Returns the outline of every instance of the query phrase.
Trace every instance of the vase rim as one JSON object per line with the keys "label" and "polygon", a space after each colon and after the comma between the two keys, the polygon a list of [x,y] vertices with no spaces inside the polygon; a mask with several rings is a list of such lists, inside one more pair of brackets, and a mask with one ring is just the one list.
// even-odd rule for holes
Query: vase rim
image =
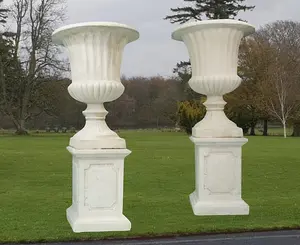
{"label": "vase rim", "polygon": [[74,34],[89,28],[97,28],[101,29],[105,28],[113,30],[121,30],[125,32],[129,38],[128,42],[132,42],[138,39],[139,37],[139,32],[134,28],[128,25],[120,23],[114,22],[83,22],[79,23],[66,25],[55,30],[52,35],[52,39],[54,43],[58,44],[62,44],[62,40],[64,36],[67,36],[71,34]]}
{"label": "vase rim", "polygon": [[172,38],[175,40],[179,41],[183,41],[183,35],[188,32],[197,30],[198,31],[206,29],[215,28],[234,28],[239,29],[244,32],[244,36],[247,36],[255,32],[255,26],[254,26],[243,21],[241,21],[230,19],[215,19],[213,20],[193,21],[180,25],[172,34]]}

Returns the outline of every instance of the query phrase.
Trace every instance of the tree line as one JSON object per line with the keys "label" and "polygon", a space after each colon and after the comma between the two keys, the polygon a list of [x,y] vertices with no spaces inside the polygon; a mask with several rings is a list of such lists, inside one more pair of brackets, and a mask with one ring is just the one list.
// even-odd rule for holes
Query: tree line
{"label": "tree line", "polygon": [[[268,122],[276,120],[282,124],[284,137],[287,136],[286,129],[288,125],[294,125],[294,136],[300,136],[299,110],[300,108],[299,97],[300,79],[299,75],[300,53],[300,24],[297,22],[283,20],[274,22],[266,25],[258,30],[255,34],[247,38],[244,38],[240,47],[238,73],[242,80],[242,85],[232,93],[225,96],[228,103],[226,110],[228,117],[242,127],[246,134],[250,128],[250,134],[254,135],[256,126],[258,122],[263,121],[263,135],[268,135]],[[256,6],[248,6],[244,4],[245,0],[184,0],[184,2],[189,2],[189,5],[176,8],[170,8],[174,15],[169,15],[164,18],[172,23],[185,23],[193,19],[200,21],[204,18],[211,19],[235,19],[240,11],[252,11]],[[187,83],[191,76],[192,70],[191,71],[190,61],[181,61],[177,65],[174,71],[186,86],[187,93],[190,95],[187,101],[181,103],[179,111],[179,121],[182,127],[190,134],[191,128],[195,123],[203,118],[205,112],[201,100],[194,97],[195,93],[188,87]]]}
{"label": "tree line", "polygon": [[[7,8],[3,8],[3,0],[0,0],[0,21],[2,28],[0,39],[0,110],[1,116],[0,127],[6,129],[14,128],[18,134],[27,134],[28,129],[36,129],[43,130],[50,128],[81,129],[84,123],[83,112],[85,105],[72,99],[67,92],[67,88],[71,82],[65,75],[65,71],[69,71],[68,63],[61,58],[61,50],[52,43],[51,34],[58,25],[64,21],[65,5],[64,1],[58,0],[14,0],[12,5]],[[225,96],[227,102],[226,115],[244,129],[245,133],[255,134],[255,128],[259,123],[263,122],[263,135],[268,135],[268,122],[278,122],[282,124],[286,136],[286,126],[294,126],[294,136],[300,136],[299,90],[300,86],[299,80],[300,34],[300,23],[292,21],[277,21],[264,26],[253,35],[243,40],[240,47],[238,72],[242,79],[242,85],[232,93]],[[189,88],[188,81],[192,72],[189,61],[180,61],[174,69],[174,75],[167,78],[158,76],[152,77],[127,77],[123,76],[121,80],[125,87],[125,92],[118,100],[105,104],[108,111],[107,121],[109,126],[113,128],[142,128],[181,127],[187,131],[204,116],[205,111],[202,104],[206,96],[197,94]],[[229,18],[235,18],[239,11],[253,10],[254,6],[241,5],[241,1],[217,0],[219,1],[184,0],[195,4],[188,7],[171,9],[175,14],[164,18],[174,23],[178,22],[183,23],[193,18],[200,20],[205,16],[212,19]],[[13,30],[9,30],[6,24],[8,18],[15,24]]]}
{"label": "tree line", "polygon": [[[165,127],[174,128],[176,121],[177,101],[183,100],[184,94],[181,88],[181,83],[175,78],[165,78],[157,76],[158,77],[132,77],[130,78],[122,77],[122,82],[125,87],[125,93],[117,100],[104,105],[109,112],[107,119],[108,125],[112,128],[116,129],[121,128],[133,129],[138,128],[160,128]],[[83,103],[75,101],[68,93],[67,88],[71,83],[71,80],[67,79],[58,80],[54,79],[40,85],[37,91],[39,98],[38,100],[42,107],[38,108],[31,108],[36,111],[43,107],[43,112],[36,115],[26,121],[26,129],[35,129],[44,130],[48,128],[55,130],[55,128],[61,129],[65,128],[70,129],[81,129],[85,122],[82,112],[87,107]],[[11,128],[14,126],[9,117],[3,116],[0,122],[1,128]]]}
{"label": "tree line", "polygon": [[[254,34],[247,38],[243,39],[240,48],[239,56],[238,73],[242,80],[241,86],[231,93],[224,96],[227,103],[226,112],[230,119],[237,123],[239,127],[243,128],[245,133],[249,131],[251,135],[255,135],[255,128],[259,122],[263,122],[263,135],[267,135],[268,122],[278,122],[282,125],[283,131],[283,135],[287,137],[286,128],[294,126],[294,136],[300,136],[300,102],[299,98],[300,90],[300,23],[292,21],[278,21],[265,25]],[[187,97],[187,101],[181,104],[181,123],[188,133],[193,125],[204,117],[205,111],[200,101],[196,94],[189,88],[188,81],[191,76],[191,70],[189,62],[180,62],[174,70],[185,86]]]}

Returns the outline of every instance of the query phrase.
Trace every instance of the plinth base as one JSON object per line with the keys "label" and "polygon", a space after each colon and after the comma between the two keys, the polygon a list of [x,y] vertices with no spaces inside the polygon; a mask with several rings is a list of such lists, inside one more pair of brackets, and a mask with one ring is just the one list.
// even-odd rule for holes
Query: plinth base
{"label": "plinth base", "polygon": [[72,163],[73,167],[72,172],[72,206],[67,211],[67,218],[74,232],[96,232],[119,231],[127,231],[131,229],[131,223],[123,214],[123,198],[124,158],[131,153],[126,149],[110,149],[80,150],[69,147],[67,148],[73,157]]}
{"label": "plinth base", "polygon": [[131,228],[131,223],[124,215],[118,216],[113,217],[113,216],[106,217],[84,218],[79,218],[78,215],[71,206],[71,207],[67,209],[67,219],[72,228],[73,232],[77,233],[86,232],[97,232],[102,231],[100,232],[119,231],[129,231]]}
{"label": "plinth base", "polygon": [[248,140],[244,138],[199,138],[191,137],[191,139],[195,145],[195,177],[196,181],[195,186],[195,191],[190,196],[190,201],[195,215],[249,215],[249,207],[242,199],[241,193],[242,175],[242,147]]}
{"label": "plinth base", "polygon": [[221,215],[249,215],[249,208],[248,204],[244,201],[243,200],[233,201],[201,201],[197,199],[197,196],[195,192],[188,197],[190,197],[190,201],[193,211],[194,214],[200,216]]}

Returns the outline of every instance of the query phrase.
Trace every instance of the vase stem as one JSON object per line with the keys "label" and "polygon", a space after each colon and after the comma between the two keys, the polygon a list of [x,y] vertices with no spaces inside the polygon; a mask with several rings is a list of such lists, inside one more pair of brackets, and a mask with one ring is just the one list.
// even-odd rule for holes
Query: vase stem
{"label": "vase stem", "polygon": [[204,103],[205,106],[207,111],[223,111],[226,104],[226,103],[223,98],[223,96],[213,96],[209,95],[208,97],[207,95],[207,99]]}
{"label": "vase stem", "polygon": [[192,135],[197,138],[239,138],[243,137],[243,130],[236,125],[235,123],[228,119],[224,111],[224,107],[226,103],[221,95],[207,95],[207,99],[204,103],[206,109],[206,113],[204,118],[193,127],[193,131]]}
{"label": "vase stem", "polygon": [[87,109],[83,113],[86,119],[86,122],[84,128],[74,135],[70,140],[70,146],[74,147],[78,149],[114,149],[112,148],[119,149],[125,149],[126,145],[125,140],[121,138],[113,131],[109,128],[105,120],[106,116],[108,113],[103,104],[88,104]]}

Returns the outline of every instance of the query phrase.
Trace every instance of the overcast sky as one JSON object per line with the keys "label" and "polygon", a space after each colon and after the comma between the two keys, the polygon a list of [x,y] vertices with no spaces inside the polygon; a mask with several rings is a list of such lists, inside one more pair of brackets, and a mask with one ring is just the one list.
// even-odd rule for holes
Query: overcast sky
{"label": "overcast sky", "polygon": [[[140,39],[126,46],[123,59],[122,73],[127,76],[140,75],[144,76],[159,75],[165,76],[172,75],[172,70],[178,61],[188,59],[188,55],[185,47],[183,43],[172,40],[170,35],[176,26],[163,19],[166,15],[170,14],[170,8],[179,6],[186,3],[182,0],[68,0],[67,14],[68,18],[65,24],[67,24],[90,21],[112,21],[127,24],[137,29],[140,33]],[[241,18],[246,20],[257,27],[276,20],[291,20],[300,21],[300,0],[247,0],[247,4],[257,6],[254,10],[240,15]]]}

